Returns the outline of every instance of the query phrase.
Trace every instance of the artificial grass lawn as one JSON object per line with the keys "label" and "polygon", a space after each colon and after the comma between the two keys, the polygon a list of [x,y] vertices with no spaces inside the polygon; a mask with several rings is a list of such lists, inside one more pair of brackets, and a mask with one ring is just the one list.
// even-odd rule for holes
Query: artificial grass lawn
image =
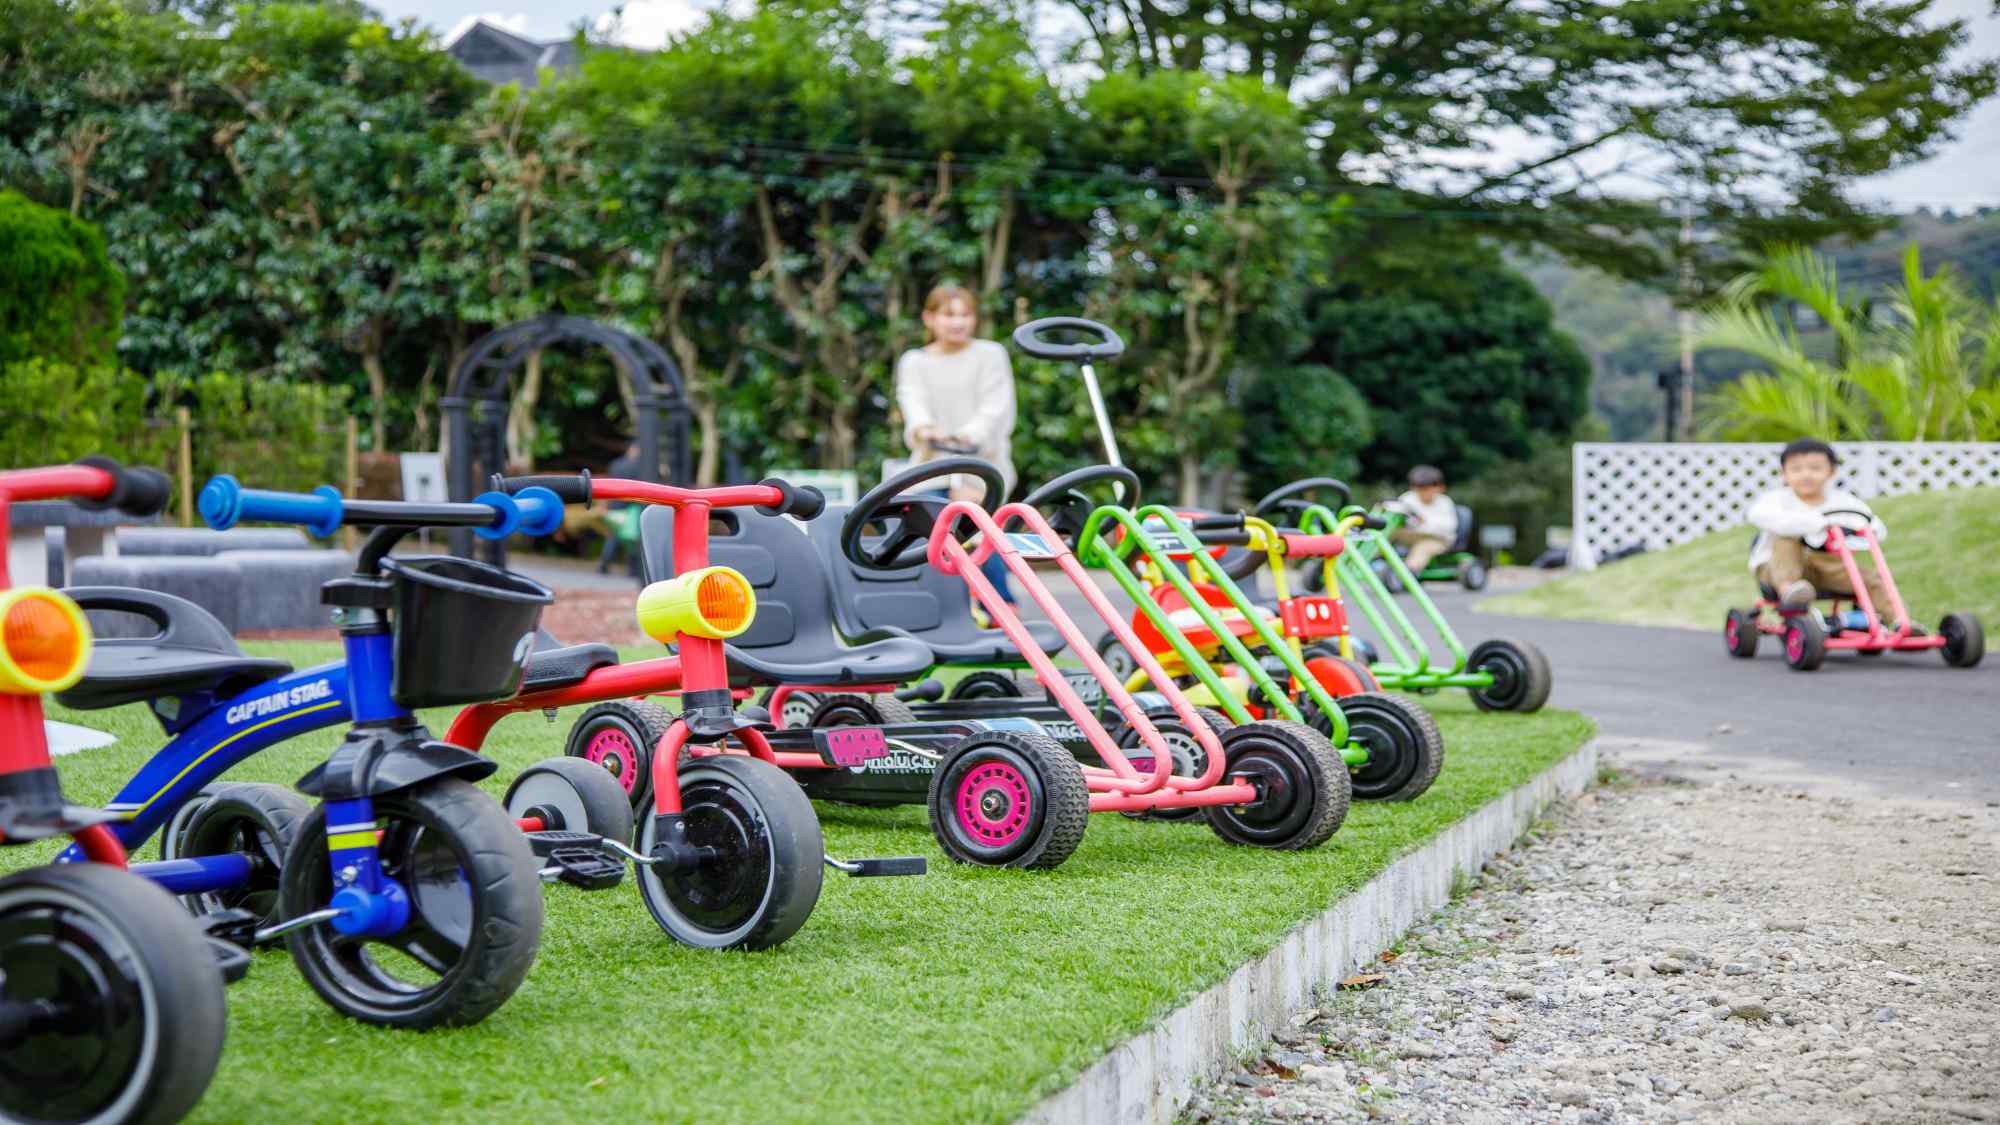
{"label": "artificial grass lawn", "polygon": [[[1064,1085],[1105,1052],[1272,945],[1291,927],[1362,884],[1393,859],[1570,753],[1592,733],[1589,721],[1568,711],[1522,716],[1478,714],[1461,691],[1429,697],[1449,744],[1447,763],[1434,789],[1413,804],[1356,806],[1335,838],[1312,853],[1271,853],[1225,845],[1202,823],[1145,823],[1097,814],[1078,852],[1055,872],[963,868],[942,859],[918,807],[877,810],[818,805],[830,852],[838,856],[926,854],[933,864],[927,877],[857,880],[830,873],[816,911],[801,932],[776,950],[753,954],[700,952],[672,944],[653,923],[629,884],[595,894],[551,886],[539,957],[509,1004],[477,1027],[418,1033],[373,1028],[336,1015],[303,983],[283,949],[259,952],[249,978],[229,991],[230,1033],[220,1070],[193,1121],[488,1121],[504,1115],[543,1121],[1008,1121]],[[101,803],[163,739],[140,707],[76,714],[51,706],[51,717],[112,730],[121,743],[60,760],[71,798]],[[487,785],[498,798],[515,769],[559,751],[574,710],[548,725],[537,715],[512,716],[497,727],[486,748],[504,767]],[[337,730],[268,751],[238,767],[229,779],[292,782],[331,749]],[[331,657],[334,645],[250,645],[303,664]],[[12,867],[47,858],[49,847],[0,852]],[[444,712],[425,716],[436,732],[448,724]]]}
{"label": "artificial grass lawn", "polygon": [[[1716,532],[1661,551],[1643,554],[1480,603],[1482,612],[1719,630],[1729,608],[1749,606],[1757,597],[1756,583],[1746,567],[1752,530],[1746,526]],[[1890,529],[1882,545],[1895,581],[1915,621],[1933,628],[1946,612],[1972,612],[1990,627],[2000,623],[2000,556],[1988,548],[2000,538],[2000,487],[1956,489],[1887,497],[1869,502]],[[1863,570],[1873,565],[1864,555],[1856,558]]]}

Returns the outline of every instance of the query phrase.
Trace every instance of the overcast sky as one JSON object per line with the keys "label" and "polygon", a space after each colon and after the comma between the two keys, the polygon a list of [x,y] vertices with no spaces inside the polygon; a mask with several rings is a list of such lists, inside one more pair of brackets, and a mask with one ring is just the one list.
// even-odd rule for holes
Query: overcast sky
{"label": "overcast sky", "polygon": [[[1866,200],[1904,209],[1920,206],[1965,208],[2000,204],[2000,99],[1990,99],[1959,123],[1957,138],[1943,146],[1934,158],[1861,182],[1857,193]],[[391,21],[413,16],[448,38],[480,18],[532,38],[555,38],[567,34],[580,23],[596,28],[607,27],[614,4],[599,0],[543,0],[532,4],[519,0],[368,0]],[[618,39],[640,46],[660,46],[670,33],[694,27],[719,0],[632,0],[624,5]],[[1990,0],[1937,0],[1932,10],[1947,18],[1971,18],[1974,34],[1968,57],[2000,57],[2000,20]]]}

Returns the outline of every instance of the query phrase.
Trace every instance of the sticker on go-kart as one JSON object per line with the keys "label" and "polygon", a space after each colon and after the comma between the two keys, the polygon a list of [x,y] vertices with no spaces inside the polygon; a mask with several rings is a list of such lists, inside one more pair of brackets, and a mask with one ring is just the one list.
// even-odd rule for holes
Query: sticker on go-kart
{"label": "sticker on go-kart", "polygon": [[232,726],[251,720],[265,717],[329,698],[334,694],[330,680],[321,679],[271,693],[235,705],[226,710],[225,719]]}
{"label": "sticker on go-kart", "polygon": [[816,750],[827,765],[836,768],[849,768],[861,766],[870,761],[883,757],[889,753],[888,742],[880,728],[851,726],[815,729],[813,733]]}

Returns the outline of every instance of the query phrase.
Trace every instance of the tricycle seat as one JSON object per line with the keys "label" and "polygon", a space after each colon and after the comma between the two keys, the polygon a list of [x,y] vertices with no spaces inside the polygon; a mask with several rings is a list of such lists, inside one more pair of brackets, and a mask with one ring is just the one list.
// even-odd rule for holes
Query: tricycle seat
{"label": "tricycle seat", "polygon": [[207,692],[219,696],[231,695],[294,670],[289,661],[245,655],[222,623],[196,603],[169,594],[125,587],[76,587],[64,591],[87,611],[129,613],[150,619],[161,631],[150,637],[101,639],[94,642],[85,674],[75,685],[55,696],[62,705],[80,710],[93,710],[162,698]]}
{"label": "tricycle seat", "polygon": [[531,654],[526,664],[520,694],[528,694],[571,686],[582,681],[595,669],[619,664],[618,654],[612,646],[600,643],[588,643],[561,647],[540,649]]}

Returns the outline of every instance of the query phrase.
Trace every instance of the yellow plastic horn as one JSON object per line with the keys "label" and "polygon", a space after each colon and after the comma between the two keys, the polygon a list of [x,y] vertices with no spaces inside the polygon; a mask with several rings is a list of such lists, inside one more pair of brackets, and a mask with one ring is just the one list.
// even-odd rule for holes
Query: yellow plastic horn
{"label": "yellow plastic horn", "polygon": [[45,587],[20,587],[0,592],[0,694],[40,694],[68,689],[81,678],[87,666],[91,647],[91,633],[82,609],[64,593]]}
{"label": "yellow plastic horn", "polygon": [[646,634],[658,642],[671,642],[680,634],[711,639],[727,639],[743,633],[754,620],[756,601],[752,585],[741,573],[727,566],[710,566],[648,585],[638,597],[636,609],[637,622]]}

